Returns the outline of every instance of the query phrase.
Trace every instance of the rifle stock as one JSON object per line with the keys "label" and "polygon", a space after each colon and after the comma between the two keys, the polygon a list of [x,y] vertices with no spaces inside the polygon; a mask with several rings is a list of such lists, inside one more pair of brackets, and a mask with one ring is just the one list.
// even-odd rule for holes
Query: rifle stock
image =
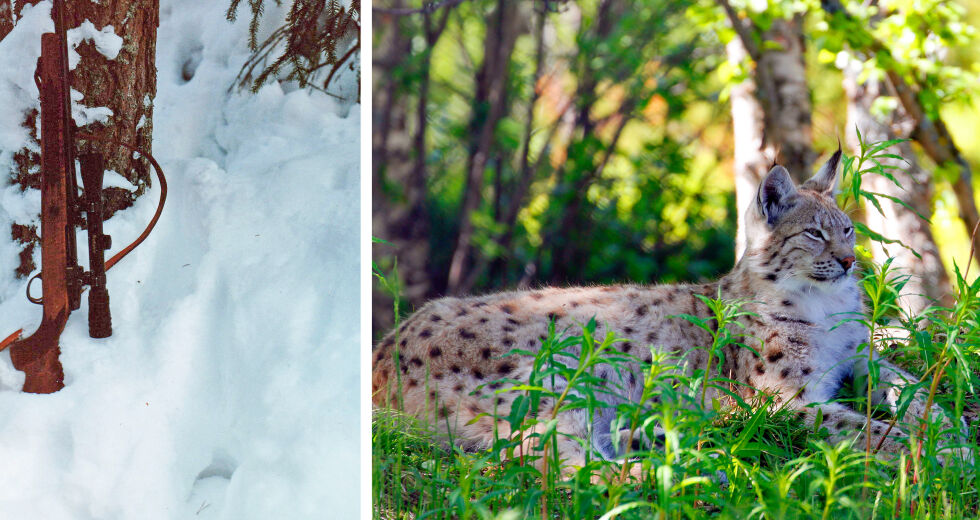
{"label": "rifle stock", "polygon": [[[39,61],[41,112],[42,178],[41,182],[42,202],[41,214],[43,315],[41,324],[35,333],[10,345],[10,354],[14,367],[26,374],[23,391],[33,393],[51,393],[63,388],[64,373],[59,360],[60,350],[58,340],[73,304],[80,300],[80,286],[68,280],[77,267],[70,260],[74,255],[70,251],[74,238],[74,230],[68,213],[73,210],[68,178],[74,177],[69,138],[70,105],[64,94],[67,90],[67,67],[58,34],[46,33],[42,35],[42,57]],[[73,287],[78,287],[78,296],[70,295]]]}

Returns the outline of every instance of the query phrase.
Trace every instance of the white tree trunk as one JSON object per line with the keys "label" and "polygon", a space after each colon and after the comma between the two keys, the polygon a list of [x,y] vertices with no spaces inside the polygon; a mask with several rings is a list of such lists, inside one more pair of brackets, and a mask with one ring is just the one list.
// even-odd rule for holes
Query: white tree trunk
{"label": "white tree trunk", "polygon": [[[736,260],[740,257],[745,247],[743,219],[756,194],[757,186],[772,164],[777,163],[786,167],[797,182],[801,182],[810,176],[815,157],[812,147],[811,116],[811,102],[805,74],[804,46],[802,34],[802,15],[789,19],[776,19],[762,36],[765,43],[759,50],[753,73],[741,84],[735,86],[731,92],[733,127],[735,142],[735,173],[738,226],[736,241]],[[743,42],[735,38],[727,47],[728,59],[736,63],[743,62],[748,55]],[[732,23],[745,23],[737,19]]]}
{"label": "white tree trunk", "polygon": [[[888,238],[899,240],[919,253],[921,259],[916,257],[910,250],[897,244],[884,246],[876,242],[870,243],[875,262],[883,262],[890,257],[894,257],[893,266],[900,273],[912,276],[902,292],[901,305],[916,314],[933,302],[949,298],[949,280],[928,222],[901,205],[882,198],[883,215],[870,203],[865,203],[866,223],[870,228]],[[848,99],[847,143],[856,156],[859,149],[855,128],[859,129],[866,143],[906,137],[898,133],[907,118],[900,107],[883,117],[876,117],[872,112],[872,104],[881,96],[890,95],[879,80],[871,78],[859,84],[860,63],[852,63],[844,69],[844,86]],[[920,166],[909,142],[904,142],[885,149],[885,153],[894,154],[905,158],[907,162],[884,158],[880,163],[899,167],[891,171],[904,190],[883,176],[869,175],[863,178],[864,190],[896,197],[927,218],[932,214],[931,202],[933,191],[932,175]]]}
{"label": "white tree trunk", "polygon": [[[750,77],[731,89],[730,97],[733,125],[734,149],[734,164],[737,216],[736,261],[741,257],[746,245],[744,230],[745,212],[755,198],[758,185],[765,174],[768,165],[775,161],[774,150],[764,145],[763,130],[763,108],[755,96],[756,82]],[[732,39],[727,46],[728,60],[734,63],[738,63],[746,59],[746,51],[740,40]]]}

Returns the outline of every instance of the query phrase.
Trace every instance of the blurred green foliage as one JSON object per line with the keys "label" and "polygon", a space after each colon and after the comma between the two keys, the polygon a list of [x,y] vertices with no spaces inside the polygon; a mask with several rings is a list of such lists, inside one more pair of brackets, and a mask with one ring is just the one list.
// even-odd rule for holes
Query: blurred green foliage
{"label": "blurred green foliage", "polygon": [[[512,51],[503,51],[505,88],[489,147],[479,145],[479,129],[493,115],[493,100],[481,95],[482,73],[501,0],[466,0],[428,3],[407,1],[375,6],[374,46],[382,49],[393,31],[398,31],[410,47],[397,63],[386,63],[375,50],[375,87],[392,88],[404,113],[406,140],[424,130],[423,149],[412,148],[408,160],[420,159],[424,196],[413,215],[425,220],[427,298],[457,291],[473,293],[523,286],[631,281],[645,283],[711,279],[728,270],[734,261],[735,210],[731,164],[733,148],[728,90],[748,73],[752,64],[727,62],[724,45],[736,36],[717,2],[615,0],[514,0],[518,14],[506,23],[517,33]],[[891,53],[873,52],[865,63],[866,76],[896,69],[915,89],[930,117],[955,106],[951,127],[967,158],[976,159],[980,133],[970,131],[977,119],[970,101],[977,93],[973,17],[961,4],[942,1],[838,2],[811,0],[732,0],[733,8],[762,29],[775,17],[804,13],[808,81],[812,94],[814,148],[819,151],[835,149],[846,124],[846,105],[837,63],[840,54],[874,51],[873,41],[885,42]],[[924,161],[937,178],[937,214],[933,218],[948,267],[952,253],[965,262],[962,232],[943,167]],[[389,174],[393,161],[406,161],[405,154],[378,157],[376,132],[376,215],[407,201],[406,178]],[[452,285],[448,274],[459,245],[460,230],[468,223],[473,225],[461,285]],[[485,155],[485,165],[479,173],[479,204],[465,208],[469,169],[477,152]],[[376,246],[375,259],[384,270],[392,265],[397,249]],[[886,111],[896,100],[884,95],[875,106]],[[850,18],[834,10],[843,3]],[[399,260],[400,269],[412,269],[410,262]],[[423,301],[410,299],[406,312]]]}
{"label": "blurred green foliage", "polygon": [[[456,5],[443,32],[431,49],[421,35],[412,36],[412,57],[391,70],[412,109],[422,82],[429,81],[426,119],[426,208],[430,223],[430,268],[437,295],[447,288],[439,273],[447,273],[462,219],[472,218],[474,259],[467,269],[477,271],[471,293],[524,284],[630,281],[645,282],[709,279],[726,271],[733,264],[734,204],[730,175],[720,166],[730,155],[722,127],[727,124],[727,108],[715,102],[721,86],[712,73],[725,56],[716,36],[688,21],[688,2],[650,1],[553,3],[545,13],[540,2],[521,2],[519,23],[524,24],[509,58],[504,111],[495,128],[482,181],[480,205],[469,215],[461,214],[468,166],[483,108],[474,102],[488,24],[497,11],[497,1],[475,0]],[[512,200],[522,182],[529,183],[523,200]],[[520,208],[512,225],[506,217],[512,204]],[[540,67],[536,50],[540,33],[544,39]],[[413,30],[413,21],[401,20],[402,30]],[[540,16],[546,16],[546,27],[540,32]],[[393,195],[399,186],[382,186]],[[414,30],[423,31],[415,19]]]}

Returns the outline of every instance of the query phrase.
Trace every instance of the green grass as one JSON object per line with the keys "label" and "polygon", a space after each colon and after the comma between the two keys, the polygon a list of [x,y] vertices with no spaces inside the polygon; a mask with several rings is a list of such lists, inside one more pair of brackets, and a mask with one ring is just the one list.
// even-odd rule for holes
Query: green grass
{"label": "green grass", "polygon": [[[724,345],[741,341],[735,321],[742,303],[707,299],[715,317],[705,320],[679,315],[712,333],[709,367],[686,376],[674,359],[654,351],[651,363],[641,363],[645,386],[640,402],[616,404],[614,428],[625,433],[625,446],[634,438],[660,438],[656,444],[631,453],[626,463],[592,458],[581,468],[561,467],[553,415],[537,414],[542,398],[557,403],[557,413],[579,408],[593,413],[609,406],[600,399],[608,383],[592,376],[596,367],[605,363],[619,369],[628,361],[640,362],[615,350],[616,336],[595,337],[595,321],[571,330],[551,330],[539,352],[512,351],[509,355],[533,355],[534,369],[528,381],[505,381],[494,391],[518,394],[510,408],[497,414],[515,433],[483,451],[466,452],[432,433],[429,426],[391,410],[374,410],[372,487],[374,519],[631,519],[668,518],[975,519],[980,517],[977,462],[940,456],[941,415],[975,418],[980,402],[976,392],[980,370],[980,284],[955,269],[955,303],[950,307],[932,307],[915,316],[906,316],[896,303],[905,281],[885,265],[867,264],[861,283],[868,307],[864,316],[847,318],[864,324],[873,340],[859,349],[860,361],[868,363],[871,382],[876,383],[878,371],[871,347],[922,378],[901,393],[898,417],[867,406],[870,394],[859,380],[840,398],[870,418],[887,419],[910,434],[907,451],[896,457],[875,453],[875,446],[827,443],[828,431],[818,423],[809,428],[794,411],[783,409],[763,395],[748,403],[729,391],[724,399],[706,399],[709,386],[726,393],[732,382],[714,375],[710,367],[720,365]],[[874,196],[859,189],[862,174],[888,174],[875,159],[879,144],[862,145],[861,157],[845,160],[843,201]],[[929,406],[924,417],[905,417],[904,410],[916,390],[927,393]],[[386,276],[375,268],[380,287],[392,293],[399,306],[397,276]],[[964,443],[979,454],[977,424],[971,425]],[[568,350],[581,351],[576,366],[565,366],[559,361]],[[548,383],[558,376],[568,382],[568,391],[554,392]]]}
{"label": "green grass", "polygon": [[[605,388],[591,374],[601,363],[619,367],[630,359],[612,347],[617,337],[594,338],[595,322],[583,324],[579,330],[551,331],[541,350],[535,353],[513,351],[511,355],[534,355],[536,368],[528,381],[506,381],[497,391],[518,393],[509,413],[499,412],[517,433],[497,440],[492,449],[467,453],[433,434],[427,426],[391,410],[376,410],[373,422],[373,502],[375,518],[622,518],[977,518],[980,511],[975,462],[952,461],[943,466],[938,455],[938,404],[957,417],[979,402],[973,391],[980,365],[978,316],[980,283],[969,285],[959,277],[957,304],[951,308],[931,308],[918,317],[900,319],[894,307],[884,308],[900,281],[890,278],[887,267],[869,271],[863,282],[872,306],[863,320],[875,333],[877,347],[889,344],[901,360],[926,370],[919,387],[926,389],[933,403],[926,432],[912,431],[911,450],[897,458],[870,454],[867,446],[829,445],[825,428],[808,428],[793,411],[782,410],[764,397],[748,403],[736,397],[704,401],[705,387],[728,388],[729,380],[709,377],[701,369],[686,377],[673,360],[656,352],[652,362],[644,365],[646,387],[641,402],[617,404],[617,428],[632,437],[663,438],[645,451],[632,452],[628,464],[592,458],[580,469],[560,467],[552,416],[537,416],[537,406],[543,398],[553,399],[560,411],[580,408],[595,411],[607,406],[598,397]],[[740,312],[738,303],[709,300],[720,323],[728,323]],[[722,326],[710,350],[715,364],[723,344],[739,340]],[[581,350],[578,366],[565,366],[555,358],[572,347]],[[559,376],[570,382],[567,392],[550,391],[549,379]],[[858,410],[867,410],[859,385],[848,399]],[[969,433],[970,444],[977,450],[976,427]],[[533,452],[522,449],[530,444],[543,449]],[[547,457],[548,462],[535,464],[537,456]]]}

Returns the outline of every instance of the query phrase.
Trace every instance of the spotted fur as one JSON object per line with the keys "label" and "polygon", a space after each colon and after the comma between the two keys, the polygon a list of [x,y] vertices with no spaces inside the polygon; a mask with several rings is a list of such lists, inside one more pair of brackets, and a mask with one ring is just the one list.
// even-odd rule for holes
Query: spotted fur
{"label": "spotted fur", "polygon": [[[894,428],[886,438],[887,423],[873,419],[868,432],[864,415],[833,400],[843,380],[866,367],[866,353],[858,355],[858,347],[867,341],[867,331],[860,323],[841,321],[862,313],[862,300],[854,275],[854,231],[850,218],[835,205],[834,194],[840,151],[812,178],[797,188],[784,168],[776,165],[760,184],[757,199],[746,214],[747,248],[733,271],[716,282],[697,285],[631,285],[542,289],[464,298],[444,298],[428,303],[379,342],[373,353],[373,401],[376,406],[401,406],[405,412],[428,420],[467,449],[488,448],[495,437],[510,434],[505,418],[513,395],[492,395],[499,378],[526,379],[532,367],[529,356],[502,356],[513,348],[535,351],[547,336],[549,320],[555,321],[558,330],[573,329],[595,317],[600,336],[610,329],[627,340],[616,347],[649,362],[652,349],[682,354],[688,373],[708,362],[703,347],[712,344],[709,333],[676,316],[682,313],[708,319],[709,311],[698,295],[746,301],[747,315],[738,318],[750,349],[730,346],[715,374],[742,383],[733,389],[747,399],[762,391],[800,412],[811,426],[819,409],[834,441],[853,437],[862,446],[868,435],[887,452],[899,452],[904,433]],[[917,379],[884,360],[880,360],[882,386],[873,394],[876,401],[895,408],[901,387]],[[598,373],[603,379],[616,379],[623,390],[620,395],[599,397],[610,401],[638,399],[643,386],[643,372],[631,363],[628,374]],[[605,457],[616,457],[608,434],[613,412],[606,411],[593,418],[593,449]],[[590,422],[584,410],[560,413],[558,430],[585,438]],[[559,450],[572,466],[582,464],[585,454],[581,445],[561,437]],[[921,415],[925,403],[917,396],[907,413]],[[545,402],[539,414],[549,414],[554,403]],[[724,397],[710,390],[708,397]]]}

